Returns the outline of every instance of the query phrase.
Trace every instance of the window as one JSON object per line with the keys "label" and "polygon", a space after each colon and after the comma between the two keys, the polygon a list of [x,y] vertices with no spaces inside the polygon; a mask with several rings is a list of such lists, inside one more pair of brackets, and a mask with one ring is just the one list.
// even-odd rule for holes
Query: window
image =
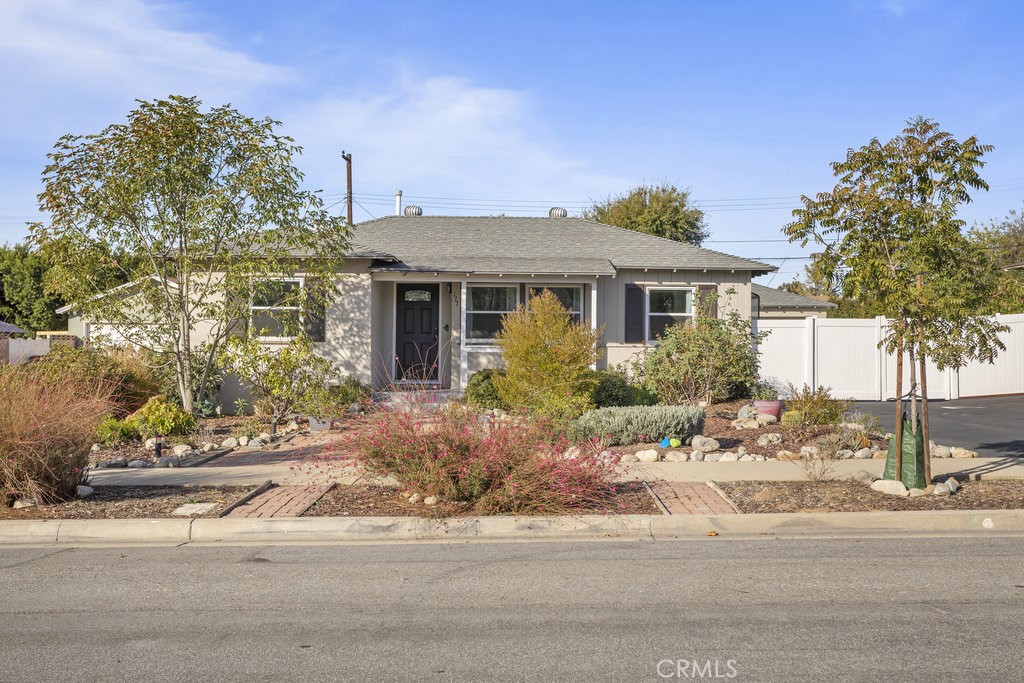
{"label": "window", "polygon": [[573,320],[577,323],[582,323],[583,319],[583,292],[581,286],[554,286],[548,287],[546,286],[539,289],[530,289],[531,297],[539,294],[544,291],[549,291],[553,293],[567,310],[572,313]]}
{"label": "window", "polygon": [[404,294],[404,302],[431,302],[431,292],[427,290],[407,290]]}
{"label": "window", "polygon": [[689,323],[693,317],[693,290],[678,288],[647,288],[647,340],[652,343],[659,338],[666,328],[679,323]]}
{"label": "window", "polygon": [[501,316],[515,311],[518,300],[518,286],[488,286],[472,285],[467,288],[466,316],[467,324],[466,336],[469,341],[493,340],[501,327]]}
{"label": "window", "polygon": [[253,294],[250,309],[250,325],[257,337],[268,340],[289,339],[295,336],[301,328],[302,314],[300,299],[302,284],[301,280],[281,280],[269,283]]}

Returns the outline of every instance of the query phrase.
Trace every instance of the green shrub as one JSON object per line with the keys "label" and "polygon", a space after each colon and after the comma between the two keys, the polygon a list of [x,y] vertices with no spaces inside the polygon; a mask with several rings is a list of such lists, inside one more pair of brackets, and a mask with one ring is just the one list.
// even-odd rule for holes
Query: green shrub
{"label": "green shrub", "polygon": [[340,385],[330,387],[330,392],[336,404],[340,406],[343,405],[359,404],[366,403],[370,398],[372,394],[371,388],[367,385],[361,382],[355,376],[346,376]]}
{"label": "green shrub", "polygon": [[841,422],[852,401],[835,399],[831,395],[831,388],[822,386],[812,389],[807,385],[798,390],[794,385],[790,384],[789,391],[792,398],[785,400],[786,411],[794,411],[799,413],[801,425],[829,425]]}
{"label": "green shrub", "polygon": [[591,402],[596,408],[632,406],[634,402],[634,390],[629,384],[624,374],[614,370],[604,370],[600,371],[591,371],[586,374],[592,383]]}
{"label": "green shrub", "polygon": [[803,416],[800,411],[787,408],[782,414],[780,420],[780,424],[784,426],[799,426],[803,424]]}
{"label": "green shrub", "polygon": [[129,417],[126,421],[135,428],[140,436],[147,438],[157,436],[183,435],[192,432],[196,426],[195,418],[180,407],[161,396],[154,396],[141,408]]}
{"label": "green shrub", "polygon": [[585,413],[574,422],[573,433],[578,438],[599,440],[608,445],[627,445],[657,441],[666,437],[679,439],[689,444],[693,437],[703,432],[705,418],[703,409],[696,406],[634,406],[603,408]]}
{"label": "green shrub", "polygon": [[750,386],[749,392],[749,396],[752,400],[761,401],[776,401],[779,397],[777,389],[771,383],[764,381],[758,381]]}
{"label": "green shrub", "polygon": [[90,446],[94,442],[97,427],[103,416],[111,412],[110,387],[101,381],[77,376],[55,376],[32,364],[17,366],[0,367],[0,490],[0,505],[10,502],[12,497],[33,498],[39,504],[49,504],[74,496],[76,485],[85,482]]}
{"label": "green shrub", "polygon": [[594,330],[587,324],[576,323],[553,292],[546,290],[531,298],[527,306],[503,317],[502,329],[496,337],[505,361],[505,373],[492,378],[500,399],[514,410],[523,410],[539,416],[549,416],[561,421],[576,417],[589,408],[593,382],[589,375],[589,368],[601,357],[596,344],[603,330]]}
{"label": "green shrub", "polygon": [[668,327],[660,337],[657,346],[650,350],[636,363],[635,368],[644,385],[668,404],[678,404],[726,400],[745,392],[758,369],[758,355],[755,345],[766,333],[753,334],[750,322],[734,312],[725,319],[699,315],[692,324],[679,324]]}
{"label": "green shrub", "polygon": [[504,374],[500,369],[486,369],[470,375],[465,392],[465,399],[470,406],[482,410],[498,408],[507,410],[507,406],[501,399],[494,385],[494,377]]}
{"label": "green shrub", "polygon": [[119,443],[138,440],[140,436],[137,426],[130,420],[120,420],[111,415],[107,415],[96,429],[97,440],[104,445],[110,446]]}
{"label": "green shrub", "polygon": [[122,417],[140,408],[149,397],[159,393],[160,387],[151,374],[138,359],[138,354],[126,350],[91,347],[72,348],[55,344],[47,354],[39,358],[35,364],[41,373],[53,378],[68,377],[80,378],[88,383],[102,383],[110,388],[115,416]]}

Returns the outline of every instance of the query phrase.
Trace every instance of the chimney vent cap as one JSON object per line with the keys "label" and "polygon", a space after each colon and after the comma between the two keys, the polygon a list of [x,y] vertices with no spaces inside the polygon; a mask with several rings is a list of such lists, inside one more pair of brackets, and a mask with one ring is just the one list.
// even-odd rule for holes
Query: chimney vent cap
{"label": "chimney vent cap", "polygon": [[419,206],[414,205],[410,205],[404,208],[404,215],[408,217],[423,216],[423,209]]}

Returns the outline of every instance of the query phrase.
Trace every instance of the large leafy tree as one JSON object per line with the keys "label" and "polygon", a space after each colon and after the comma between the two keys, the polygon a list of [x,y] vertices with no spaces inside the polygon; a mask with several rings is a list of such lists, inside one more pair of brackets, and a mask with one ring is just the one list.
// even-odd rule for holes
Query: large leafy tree
{"label": "large leafy tree", "polygon": [[65,303],[60,296],[44,291],[44,276],[51,265],[44,255],[24,244],[0,245],[0,319],[31,331],[52,330],[63,324],[64,318],[54,311]]}
{"label": "large leafy tree", "polygon": [[988,188],[979,172],[983,165],[982,156],[993,148],[972,137],[960,141],[927,118],[912,118],[901,134],[884,143],[876,138],[831,166],[839,181],[832,191],[801,199],[804,207],[793,212],[795,220],[784,228],[791,240],[805,245],[812,241],[823,250],[814,255],[813,267],[830,281],[841,282],[842,295],[862,301],[874,300],[880,313],[890,318],[884,347],[897,354],[897,380],[896,477],[901,477],[903,393],[903,354],[909,354],[911,423],[916,432],[918,397],[922,397],[926,476],[931,476],[928,448],[925,359],[932,359],[939,368],[963,366],[972,359],[991,360],[1003,346],[997,334],[1003,329],[994,320],[979,315],[994,289],[997,270],[984,251],[964,236],[957,208],[971,199],[970,192]]}
{"label": "large leafy tree", "polygon": [[1012,210],[1003,219],[990,221],[986,224],[975,226],[969,233],[971,240],[985,250],[1001,271],[997,280],[997,291],[989,300],[988,313],[1015,313],[1024,312],[1024,270],[1021,266],[1024,262],[1024,213]]}
{"label": "large leafy tree", "polygon": [[[292,139],[277,133],[278,121],[250,118],[225,105],[204,112],[197,98],[173,96],[166,100],[141,101],[126,119],[92,135],[65,135],[58,140],[43,174],[44,190],[39,196],[40,209],[53,218],[31,227],[31,239],[50,254],[54,265],[47,283],[56,294],[76,304],[87,317],[107,322],[127,340],[171,355],[182,406],[189,411],[211,384],[220,347],[239,321],[247,321],[252,299],[317,310],[333,295],[348,232],[343,219],[329,216],[317,194],[301,189],[302,174],[292,163],[301,150]],[[307,287],[281,287],[281,278],[304,274]],[[106,290],[111,270],[129,285],[119,290]],[[279,322],[283,326],[295,326],[301,318],[294,316]],[[323,317],[309,314],[307,321]]]}
{"label": "large leafy tree", "polygon": [[692,205],[688,191],[682,190],[671,184],[664,183],[656,185],[642,185],[629,189],[626,194],[608,198],[583,211],[583,217],[595,221],[699,246],[709,235],[706,217],[700,209]]}

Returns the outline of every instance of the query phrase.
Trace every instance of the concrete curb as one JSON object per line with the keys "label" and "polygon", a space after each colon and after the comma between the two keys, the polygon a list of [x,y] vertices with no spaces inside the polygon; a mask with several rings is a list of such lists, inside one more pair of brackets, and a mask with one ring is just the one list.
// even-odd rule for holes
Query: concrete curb
{"label": "concrete curb", "polygon": [[719,536],[774,536],[783,537],[886,534],[1024,533],[1024,510],[989,510],[985,511],[941,511],[814,513],[783,513],[732,515],[652,515],[525,517],[484,517],[441,519],[383,517],[246,519],[232,518],[102,520],[0,520],[0,545],[139,543],[242,543],[516,540],[626,538],[670,539],[707,536],[712,530]]}

